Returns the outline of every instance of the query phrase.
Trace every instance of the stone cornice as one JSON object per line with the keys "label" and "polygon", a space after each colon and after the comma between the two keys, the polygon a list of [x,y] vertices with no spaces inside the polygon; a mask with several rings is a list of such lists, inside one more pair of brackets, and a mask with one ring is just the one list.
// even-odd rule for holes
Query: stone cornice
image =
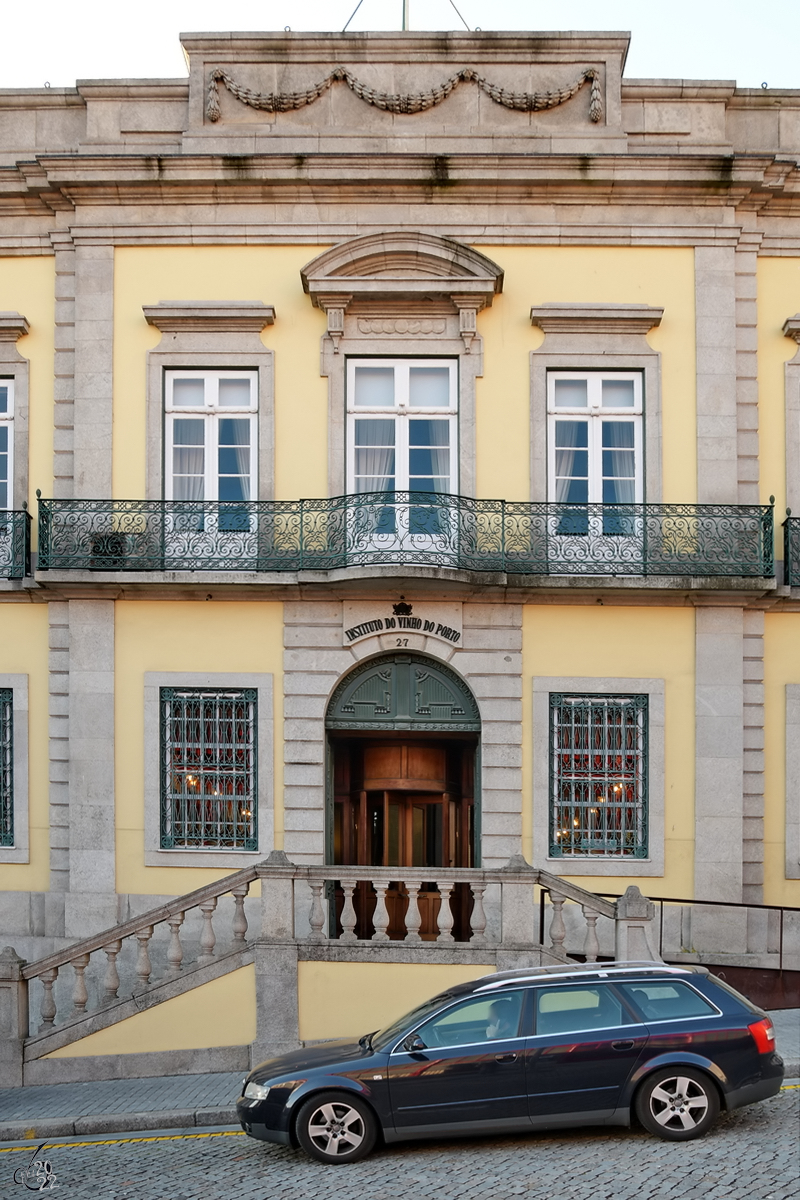
{"label": "stone cornice", "polygon": [[635,188],[637,195],[705,192],[717,204],[721,195],[744,194],[761,187],[772,193],[794,187],[800,196],[800,166],[796,157],[782,154],[631,153],[619,154],[538,153],[534,156],[514,153],[472,154],[455,146],[447,156],[448,178],[437,177],[432,171],[435,153],[312,153],[303,155],[302,165],[294,153],[264,154],[163,154],[156,158],[143,154],[79,154],[47,155],[0,170],[0,194],[61,189],[68,196],[88,196],[92,189],[112,190],[119,203],[128,188],[145,188],[164,191],[189,187],[212,188],[223,182],[227,188],[216,196],[219,204],[254,186],[274,187],[291,183],[299,188],[329,184],[338,191],[362,182],[394,189],[405,181],[445,192],[459,186],[501,187],[517,181],[522,184],[578,185],[584,203],[588,192],[603,184],[616,189]]}
{"label": "stone cornice", "polygon": [[252,332],[259,333],[268,325],[273,325],[275,318],[275,308],[260,301],[246,302],[222,301],[216,302],[188,301],[184,302],[172,302],[142,306],[147,323],[157,328],[162,332]]}
{"label": "stone cornice", "polygon": [[0,312],[0,342],[15,342],[21,337],[29,333],[30,326],[27,318],[17,312]]}
{"label": "stone cornice", "polygon": [[541,328],[544,333],[586,333],[643,335],[659,325],[665,309],[641,304],[581,304],[553,303],[533,307],[530,313],[532,325]]}
{"label": "stone cornice", "polygon": [[205,33],[183,33],[180,40],[188,58],[199,57],[209,63],[212,57],[231,64],[241,60],[248,62],[317,63],[334,55],[354,61],[424,63],[457,59],[469,54],[478,56],[482,64],[499,60],[505,62],[518,60],[528,66],[533,62],[555,62],[565,59],[574,60],[577,54],[614,55],[627,56],[631,33],[620,31],[591,32],[521,31],[482,32],[453,30],[444,34],[423,31],[352,33],[232,32],[223,34]]}
{"label": "stone cornice", "polygon": [[782,328],[784,335],[796,341],[800,347],[800,312],[786,320]]}

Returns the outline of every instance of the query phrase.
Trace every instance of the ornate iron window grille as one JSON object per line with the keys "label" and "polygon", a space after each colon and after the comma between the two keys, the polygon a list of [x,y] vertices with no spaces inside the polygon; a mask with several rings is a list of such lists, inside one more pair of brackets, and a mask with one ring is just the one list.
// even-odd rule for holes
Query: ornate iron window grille
{"label": "ornate iron window grille", "polygon": [[0,513],[0,578],[19,579],[30,574],[30,541],[31,519],[30,514],[25,510],[16,511],[3,509]]}
{"label": "ornate iron window grille", "polygon": [[160,693],[160,736],[161,796],[160,847],[166,849],[184,848],[257,851],[257,689],[197,689],[161,688]]}
{"label": "ornate iron window grille", "polygon": [[0,689],[0,846],[14,846],[13,779],[13,693],[11,689]]}
{"label": "ornate iron window grille", "polygon": [[646,858],[648,854],[648,697],[644,695],[620,696],[551,694],[549,710],[550,814],[550,853],[551,857],[602,856]]}
{"label": "ornate iron window grille", "polygon": [[579,505],[475,499],[459,495],[394,491],[291,501],[39,500],[39,569],[117,571],[223,571],[282,572],[390,564],[436,566],[473,571],[545,576],[701,576],[768,577],[774,575],[772,506],[668,504]]}

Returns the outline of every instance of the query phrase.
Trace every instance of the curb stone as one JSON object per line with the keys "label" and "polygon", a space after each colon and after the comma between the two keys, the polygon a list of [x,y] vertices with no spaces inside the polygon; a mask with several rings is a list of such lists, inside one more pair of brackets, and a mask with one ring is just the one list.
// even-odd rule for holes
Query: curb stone
{"label": "curb stone", "polygon": [[75,1119],[55,1118],[0,1123],[0,1141],[33,1141],[37,1139],[92,1134],[121,1133],[180,1128],[238,1125],[234,1106],[227,1106],[222,1108],[207,1108],[195,1110],[175,1109],[155,1111],[89,1115]]}

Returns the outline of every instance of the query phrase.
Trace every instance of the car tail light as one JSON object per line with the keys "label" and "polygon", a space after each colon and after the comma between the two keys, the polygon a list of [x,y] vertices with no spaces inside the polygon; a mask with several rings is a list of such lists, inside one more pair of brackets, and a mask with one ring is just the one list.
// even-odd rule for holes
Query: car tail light
{"label": "car tail light", "polygon": [[759,1054],[772,1053],[775,1048],[775,1039],[774,1028],[772,1022],[769,1018],[765,1018],[747,1026],[754,1040]]}

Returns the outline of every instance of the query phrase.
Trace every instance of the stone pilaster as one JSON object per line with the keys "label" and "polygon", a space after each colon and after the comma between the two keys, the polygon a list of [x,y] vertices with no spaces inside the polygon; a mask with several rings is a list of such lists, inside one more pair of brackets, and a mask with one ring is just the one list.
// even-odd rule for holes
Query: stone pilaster
{"label": "stone pilaster", "polygon": [[744,833],[742,791],[744,761],[742,741],[744,690],[742,674],[744,632],[743,611],[737,607],[701,607],[696,610],[695,894],[697,898],[739,902],[742,898],[742,842]]}
{"label": "stone pilaster", "polygon": [[45,933],[49,936],[64,937],[64,896],[69,888],[69,609],[68,602],[50,602],[48,606],[49,620],[49,820],[50,842],[50,887],[45,896]]}
{"label": "stone pilaster", "polygon": [[75,253],[75,365],[74,388],[74,495],[79,498],[106,498],[111,496],[112,452],[113,322],[114,246],[78,246]]}
{"label": "stone pilaster", "polygon": [[117,921],[115,843],[114,775],[114,602],[105,600],[73,600],[69,602],[69,804],[70,826],[69,859],[69,888],[66,898],[65,931],[66,937],[84,937]]}
{"label": "stone pilaster", "polygon": [[742,236],[735,255],[736,371],[738,503],[759,503],[759,467],[757,317],[757,272],[758,250],[763,234],[746,232]]}
{"label": "stone pilaster", "polygon": [[450,665],[463,675],[477,700],[481,714],[480,795],[475,797],[481,812],[481,865],[488,868],[503,867],[513,855],[521,854],[522,842],[521,805],[522,785],[522,606],[507,604],[463,604],[463,646],[450,661]]}
{"label": "stone pilaster", "polygon": [[291,861],[298,863],[319,863],[324,861],[325,787],[325,712],[328,699],[341,675],[357,665],[353,654],[342,646],[342,605],[338,602],[285,603],[284,611],[284,850]]}
{"label": "stone pilaster", "polygon": [[738,495],[738,463],[736,321],[736,251],[732,248],[698,247],[695,252],[696,362],[697,412],[697,461],[698,503],[736,504]]}
{"label": "stone pilaster", "polygon": [[764,863],[764,732],[765,718],[764,677],[764,611],[744,611],[743,706],[743,900],[757,904],[763,903]]}
{"label": "stone pilaster", "polygon": [[74,468],[73,447],[75,345],[75,249],[69,234],[64,231],[51,235],[55,251],[55,342],[54,365],[54,417],[53,496],[60,499],[72,497]]}

